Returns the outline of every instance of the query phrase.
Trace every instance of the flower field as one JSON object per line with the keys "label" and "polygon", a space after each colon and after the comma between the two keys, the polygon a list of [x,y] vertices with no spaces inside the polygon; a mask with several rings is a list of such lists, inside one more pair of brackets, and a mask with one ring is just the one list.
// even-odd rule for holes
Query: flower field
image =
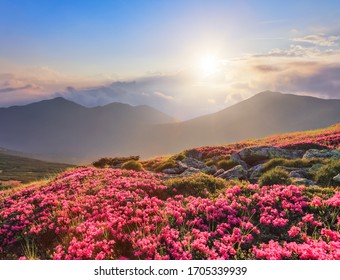
{"label": "flower field", "polygon": [[44,184],[38,184],[16,190],[0,192],[0,259],[209,259],[340,259],[340,189],[296,186],[265,186],[251,185],[227,187],[216,196],[200,197],[181,195],[176,195],[176,189],[170,189],[163,184],[159,174],[112,169],[78,168],[64,173]]}
{"label": "flower field", "polygon": [[292,133],[276,135],[264,138],[244,141],[239,142],[231,144],[218,146],[205,146],[196,149],[203,153],[204,158],[210,158],[214,156],[228,156],[233,153],[237,152],[242,149],[245,148],[264,145],[273,146],[283,148],[298,149],[301,147],[311,146],[311,148],[318,145],[329,148],[334,149],[338,149],[340,146],[340,124],[337,124],[330,127],[323,129]]}

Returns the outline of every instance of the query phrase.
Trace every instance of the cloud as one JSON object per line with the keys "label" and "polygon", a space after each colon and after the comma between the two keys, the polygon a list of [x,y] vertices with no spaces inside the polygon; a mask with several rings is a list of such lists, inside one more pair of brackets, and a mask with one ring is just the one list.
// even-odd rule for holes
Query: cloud
{"label": "cloud", "polygon": [[332,35],[333,36],[327,36],[324,34],[320,33],[320,34],[309,35],[302,37],[294,38],[291,40],[295,42],[306,43],[321,46],[328,47],[335,46],[339,45],[336,43],[340,40],[340,36],[336,36]]}
{"label": "cloud", "polygon": [[159,91],[154,92],[154,95],[161,98],[168,100],[173,100],[174,98],[173,96],[167,95]]}
{"label": "cloud", "polygon": [[32,87],[32,85],[26,85],[26,86],[14,88],[13,87],[1,88],[0,89],[0,93],[5,93],[15,91],[27,89],[31,89]]}
{"label": "cloud", "polygon": [[279,67],[271,65],[263,64],[259,64],[261,65],[256,65],[254,66],[255,70],[266,73],[271,72],[277,72],[282,70]]}
{"label": "cloud", "polygon": [[315,48],[300,46],[302,45],[290,45],[289,48],[285,49],[279,49],[277,48],[272,50],[267,53],[263,54],[258,54],[252,55],[255,57],[304,57],[309,56],[309,57],[322,54],[321,53],[321,52],[318,48],[314,47]]}

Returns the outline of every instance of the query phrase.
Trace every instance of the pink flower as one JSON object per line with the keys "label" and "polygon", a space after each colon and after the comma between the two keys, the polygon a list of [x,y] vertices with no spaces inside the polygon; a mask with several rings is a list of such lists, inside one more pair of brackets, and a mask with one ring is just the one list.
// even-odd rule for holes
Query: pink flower
{"label": "pink flower", "polygon": [[288,232],[288,233],[290,237],[294,237],[298,235],[300,233],[301,229],[300,227],[292,226]]}

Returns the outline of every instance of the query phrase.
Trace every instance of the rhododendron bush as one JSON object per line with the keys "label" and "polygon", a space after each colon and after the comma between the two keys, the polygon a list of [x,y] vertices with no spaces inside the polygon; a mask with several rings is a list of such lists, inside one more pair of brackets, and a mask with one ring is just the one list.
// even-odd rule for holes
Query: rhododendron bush
{"label": "rhododendron bush", "polygon": [[80,168],[63,173],[45,185],[36,185],[10,192],[6,191],[0,192],[0,258],[5,259],[189,259],[340,259],[340,207],[340,193],[338,188],[312,192],[303,186],[266,186],[250,185],[246,187],[231,187],[222,192],[216,197],[206,198],[178,195],[162,184],[160,175],[148,173],[113,169]]}

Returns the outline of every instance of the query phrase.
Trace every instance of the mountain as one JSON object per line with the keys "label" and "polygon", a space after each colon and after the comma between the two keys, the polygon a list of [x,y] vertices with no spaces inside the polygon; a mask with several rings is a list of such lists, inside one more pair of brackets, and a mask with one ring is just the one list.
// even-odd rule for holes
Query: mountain
{"label": "mountain", "polygon": [[54,158],[58,161],[78,162],[109,154],[124,154],[129,152],[129,141],[138,141],[139,135],[143,135],[146,127],[161,123],[174,122],[174,119],[148,106],[132,106],[125,104],[115,103],[93,108],[87,108],[60,97],[54,99],[42,101],[23,106],[16,106],[0,109],[0,146],[10,149],[28,153],[45,155],[49,159]]}
{"label": "mountain", "polygon": [[[159,125],[158,128],[148,133],[154,139],[162,139],[162,145],[154,145],[155,153],[174,153],[186,148],[208,145],[215,145],[224,144],[251,138],[257,138],[274,134],[320,128],[328,126],[340,122],[340,100],[336,99],[330,99],[326,100],[313,97],[279,93],[277,92],[265,91],[239,103],[216,113],[210,114],[187,121],[173,124]],[[167,134],[168,138],[162,138],[163,134]],[[169,147],[165,152],[163,146]]]}
{"label": "mountain", "polygon": [[184,149],[196,146],[224,144],[245,139],[262,137],[273,134],[321,128],[340,122],[340,100],[328,100],[305,96],[300,96],[266,91],[216,113],[204,116],[183,122],[177,122],[172,118],[148,106],[132,106],[120,103],[114,103],[99,107],[87,108],[62,98],[58,98],[43,101],[23,106],[17,106],[0,109],[0,146],[32,154],[39,154],[51,160],[76,163],[87,162],[102,156],[115,156],[138,155],[146,157],[178,152]]}

